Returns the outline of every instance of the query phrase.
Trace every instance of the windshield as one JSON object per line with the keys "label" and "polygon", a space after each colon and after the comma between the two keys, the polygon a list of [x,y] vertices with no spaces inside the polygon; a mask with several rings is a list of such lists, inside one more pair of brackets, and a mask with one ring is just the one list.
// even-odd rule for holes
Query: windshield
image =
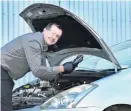
{"label": "windshield", "polygon": [[[114,64],[111,62],[105,59],[98,57],[90,55],[84,55],[84,59],[83,60],[78,66],[75,70],[99,70],[110,69],[114,69]],[[131,67],[131,40],[128,40],[128,41],[120,43],[111,47],[110,48],[116,58],[120,64],[122,68],[124,68]],[[74,60],[72,59],[76,57],[77,56],[73,56],[69,58],[68,59],[68,60],[66,58],[66,61],[72,61],[70,60]],[[64,60],[63,62],[65,62]]]}

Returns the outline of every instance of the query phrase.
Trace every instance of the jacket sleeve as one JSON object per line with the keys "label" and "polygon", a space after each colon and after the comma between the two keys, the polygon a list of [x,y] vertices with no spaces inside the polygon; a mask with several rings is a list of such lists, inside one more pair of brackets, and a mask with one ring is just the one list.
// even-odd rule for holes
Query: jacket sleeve
{"label": "jacket sleeve", "polygon": [[39,79],[50,80],[53,78],[59,73],[58,68],[58,66],[51,67],[47,66],[41,66],[41,46],[39,42],[35,40],[32,40],[28,41],[28,40],[24,43],[23,47],[24,47],[25,54],[28,64],[30,68],[30,69],[35,76],[41,78]]}

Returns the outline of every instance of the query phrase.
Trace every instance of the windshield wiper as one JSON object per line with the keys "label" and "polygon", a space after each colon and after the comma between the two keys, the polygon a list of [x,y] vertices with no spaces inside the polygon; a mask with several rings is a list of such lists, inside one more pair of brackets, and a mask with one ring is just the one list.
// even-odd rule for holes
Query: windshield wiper
{"label": "windshield wiper", "polygon": [[74,71],[78,71],[85,72],[83,71],[88,72],[99,72],[100,70],[88,69],[78,69],[80,70],[76,70]]}
{"label": "windshield wiper", "polygon": [[[106,69],[102,70],[102,72],[107,71],[115,71],[115,69]],[[122,69],[117,69],[117,71],[123,70],[124,69],[128,69],[126,68],[120,68]]]}
{"label": "windshield wiper", "polygon": [[[94,72],[107,72],[107,71],[111,72],[109,71],[113,72],[111,71],[115,72],[115,69],[113,68],[109,69],[96,69],[98,70],[94,69],[84,69],[74,70],[77,71],[81,71]],[[120,68],[122,69],[117,69],[117,71],[119,71],[123,69],[128,69],[126,68]]]}

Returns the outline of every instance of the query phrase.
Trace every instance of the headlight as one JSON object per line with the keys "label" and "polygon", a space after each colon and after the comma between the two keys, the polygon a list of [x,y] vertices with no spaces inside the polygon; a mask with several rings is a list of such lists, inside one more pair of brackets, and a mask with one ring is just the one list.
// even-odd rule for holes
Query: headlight
{"label": "headlight", "polygon": [[41,110],[50,109],[58,109],[67,108],[71,108],[75,107],[76,104],[87,94],[97,87],[99,85],[93,84],[86,84],[78,86],[77,86],[70,89],[64,91],[51,98],[44,103],[41,107]]}

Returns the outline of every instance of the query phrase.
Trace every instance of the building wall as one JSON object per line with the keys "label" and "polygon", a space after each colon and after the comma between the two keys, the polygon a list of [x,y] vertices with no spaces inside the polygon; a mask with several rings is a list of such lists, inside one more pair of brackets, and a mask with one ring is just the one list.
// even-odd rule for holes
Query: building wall
{"label": "building wall", "polygon": [[[57,5],[62,7],[70,11],[78,16],[91,26],[104,40],[109,46],[113,45],[120,42],[130,39],[131,39],[131,1],[104,1],[94,0],[96,1],[86,0],[79,1],[73,0],[68,1],[62,0],[29,0],[15,1],[17,0],[12,1],[8,0],[10,1],[0,1],[0,13],[1,17],[0,22],[1,26],[0,35],[0,46],[2,46],[18,36],[26,33],[31,32],[31,31],[28,26],[25,22],[19,15],[20,12],[25,8],[34,3],[47,3]],[[31,80],[35,78],[32,75],[28,74],[23,78],[16,82],[18,86],[19,85]]]}

